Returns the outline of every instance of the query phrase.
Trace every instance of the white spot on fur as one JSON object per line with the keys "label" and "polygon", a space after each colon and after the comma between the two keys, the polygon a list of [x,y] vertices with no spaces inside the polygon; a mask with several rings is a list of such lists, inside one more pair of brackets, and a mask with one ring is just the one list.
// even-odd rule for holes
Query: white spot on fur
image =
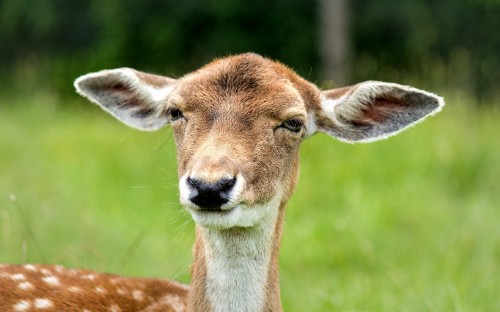
{"label": "white spot on fur", "polygon": [[144,299],[144,293],[140,290],[134,290],[132,293],[133,298],[138,301],[143,301]]}
{"label": "white spot on fur", "polygon": [[169,306],[173,308],[176,312],[180,312],[185,311],[185,306],[179,297],[180,296],[171,295],[173,296],[166,297],[168,298],[167,301]]}
{"label": "white spot on fur", "polygon": [[114,303],[110,305],[108,309],[109,312],[121,312],[121,310],[119,306],[116,304]]}
{"label": "white spot on fur", "polygon": [[27,300],[21,300],[13,306],[14,311],[18,312],[27,311],[31,308],[31,302]]}
{"label": "white spot on fur", "polygon": [[71,286],[67,289],[71,292],[76,293],[82,292],[82,289],[80,287],[76,286]]}
{"label": "white spot on fur", "polygon": [[120,282],[122,280],[119,278],[113,278],[110,280],[111,284],[116,284]]}
{"label": "white spot on fur", "polygon": [[61,284],[58,278],[54,276],[47,276],[42,278],[42,280],[46,283],[53,286],[60,286]]}
{"label": "white spot on fur", "polygon": [[25,280],[25,275],[21,273],[16,273],[18,274],[14,274],[10,276],[11,279],[15,281],[20,281]]}
{"label": "white spot on fur", "polygon": [[68,269],[70,270],[66,270],[66,274],[71,275],[69,276],[74,276],[79,275],[79,270],[73,269]]}
{"label": "white spot on fur", "polygon": [[104,294],[107,293],[105,289],[103,287],[99,286],[96,286],[98,287],[94,287],[96,288],[94,289],[96,293]]}
{"label": "white spot on fur", "polygon": [[29,271],[35,272],[37,270],[35,266],[31,264],[28,264],[24,265],[24,268]]}
{"label": "white spot on fur", "polygon": [[34,304],[35,308],[42,309],[48,309],[53,307],[53,303],[51,300],[44,298],[38,298],[34,300]]}
{"label": "white spot on fur", "polygon": [[41,273],[45,275],[52,275],[52,272],[49,270],[44,268],[40,270]]}
{"label": "white spot on fur", "polygon": [[30,290],[34,289],[34,287],[32,283],[28,282],[21,282],[18,286],[19,289],[24,290]]}
{"label": "white spot on fur", "polygon": [[96,278],[97,277],[93,274],[85,274],[87,275],[82,275],[81,278],[84,279],[91,280],[95,280]]}
{"label": "white spot on fur", "polygon": [[115,291],[120,295],[124,296],[127,295],[127,291],[123,288],[119,287],[121,288],[119,288]]}

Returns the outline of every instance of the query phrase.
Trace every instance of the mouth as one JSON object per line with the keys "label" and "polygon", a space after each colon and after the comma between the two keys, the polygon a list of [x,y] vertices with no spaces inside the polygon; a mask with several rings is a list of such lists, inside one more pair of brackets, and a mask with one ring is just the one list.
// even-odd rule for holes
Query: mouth
{"label": "mouth", "polygon": [[240,217],[241,211],[241,207],[238,205],[232,207],[221,209],[223,208],[203,208],[196,206],[190,206],[186,207],[190,213],[195,223],[203,227],[213,229],[227,229],[236,226]]}
{"label": "mouth", "polygon": [[192,207],[188,207],[188,210],[192,213],[204,214],[209,215],[218,215],[223,216],[228,214],[232,212],[232,211],[235,207],[230,208],[226,209],[222,209],[219,207],[213,207],[209,208],[203,207],[198,207],[194,208]]}
{"label": "mouth", "polygon": [[221,204],[207,205],[202,205],[195,203],[190,199],[188,200],[183,202],[181,199],[181,202],[185,208],[186,208],[191,212],[201,213],[214,214],[225,214],[233,210],[237,207],[240,206],[240,203],[229,203],[229,202]]}

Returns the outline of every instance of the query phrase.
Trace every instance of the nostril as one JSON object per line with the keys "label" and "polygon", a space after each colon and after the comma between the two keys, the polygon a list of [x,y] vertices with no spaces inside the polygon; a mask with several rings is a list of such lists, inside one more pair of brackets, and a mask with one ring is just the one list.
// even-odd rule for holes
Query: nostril
{"label": "nostril", "polygon": [[225,178],[227,179],[222,179],[217,183],[219,188],[220,188],[220,191],[227,191],[231,189],[232,189],[235,184],[236,180],[236,178]]}
{"label": "nostril", "polygon": [[236,183],[236,178],[223,178],[218,181],[210,183],[199,179],[188,177],[186,181],[191,188],[190,201],[202,208],[209,209],[219,209],[221,206],[229,201],[231,191]]}
{"label": "nostril", "polygon": [[204,183],[200,180],[191,178],[192,177],[188,177],[187,180],[188,185],[189,185],[194,188],[197,189],[202,187]]}

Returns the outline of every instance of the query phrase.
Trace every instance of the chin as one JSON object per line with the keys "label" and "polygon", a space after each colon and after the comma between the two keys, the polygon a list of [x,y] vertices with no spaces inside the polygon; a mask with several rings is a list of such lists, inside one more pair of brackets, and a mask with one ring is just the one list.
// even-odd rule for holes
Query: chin
{"label": "chin", "polygon": [[243,205],[238,205],[230,209],[219,210],[189,209],[192,217],[196,224],[202,227],[213,230],[225,230],[238,227],[249,228],[258,225],[263,216],[261,210],[249,208]]}
{"label": "chin", "polygon": [[266,203],[248,206],[244,204],[239,204],[231,208],[212,210],[201,209],[197,207],[189,206],[185,207],[187,208],[196,224],[204,228],[215,230],[225,230],[233,228],[250,228],[257,227],[262,224],[266,218],[271,214],[277,214],[279,206],[276,202],[276,200],[272,200]]}

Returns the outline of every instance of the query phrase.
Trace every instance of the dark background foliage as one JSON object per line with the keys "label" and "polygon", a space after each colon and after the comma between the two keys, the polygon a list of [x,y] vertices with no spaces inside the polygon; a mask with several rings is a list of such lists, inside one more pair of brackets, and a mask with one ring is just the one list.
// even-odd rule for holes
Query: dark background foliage
{"label": "dark background foliage", "polygon": [[[319,83],[329,79],[321,71],[323,60],[319,58],[320,35],[318,16],[318,2],[308,0],[242,1],[220,0],[203,1],[189,0],[150,0],[146,1],[126,0],[44,0],[40,1],[20,0],[0,0],[0,93],[31,92],[38,89],[49,90],[65,96],[73,93],[71,81],[80,74],[100,69],[126,66],[168,75],[179,76],[202,65],[216,57],[248,51],[256,52],[284,62],[309,79]],[[369,79],[388,80],[415,84],[435,90],[440,88],[455,89],[477,99],[481,103],[487,103],[497,95],[500,81],[500,63],[498,55],[500,50],[500,0],[407,0],[352,0],[344,14],[348,15],[347,34],[349,53],[343,58],[350,73],[344,80],[351,83]]]}

